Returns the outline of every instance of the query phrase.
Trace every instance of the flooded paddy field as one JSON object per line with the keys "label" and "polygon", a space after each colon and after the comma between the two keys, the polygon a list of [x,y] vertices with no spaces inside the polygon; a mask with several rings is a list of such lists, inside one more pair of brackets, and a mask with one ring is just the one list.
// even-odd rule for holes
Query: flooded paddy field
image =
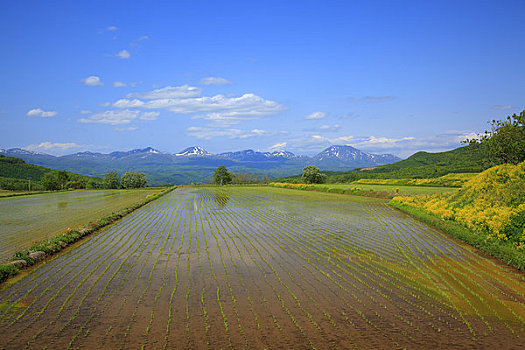
{"label": "flooded paddy field", "polygon": [[167,349],[271,348],[302,349],[420,349],[424,348],[475,349],[485,348],[520,349],[525,341],[525,275],[493,260],[388,206],[384,200],[272,188],[179,188],[135,212],[108,228],[32,270],[25,278],[3,287],[0,293],[0,348]]}
{"label": "flooded paddy field", "polygon": [[104,216],[109,215],[144,199],[149,195],[160,191],[157,189],[140,189],[136,190],[84,190],[64,192],[38,194],[34,195],[5,198],[0,198],[0,263],[11,256],[14,252],[26,248],[44,239],[53,237],[65,231],[68,227],[75,228],[92,220],[96,220]]}

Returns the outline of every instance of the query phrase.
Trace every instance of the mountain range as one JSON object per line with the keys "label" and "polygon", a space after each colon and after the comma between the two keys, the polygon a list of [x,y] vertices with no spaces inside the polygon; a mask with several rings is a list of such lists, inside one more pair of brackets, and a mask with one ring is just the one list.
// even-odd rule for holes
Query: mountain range
{"label": "mountain range", "polygon": [[332,145],[313,157],[297,155],[284,150],[269,152],[263,152],[248,150],[211,154],[201,147],[190,147],[174,154],[160,151],[150,147],[128,151],[117,151],[106,154],[94,152],[82,152],[61,156],[57,156],[15,148],[4,150],[0,148],[0,154],[20,158],[29,163],[60,170],[66,170],[90,176],[102,176],[110,170],[115,170],[121,173],[128,171],[139,171],[145,173],[150,185],[174,184],[184,184],[207,181],[218,166],[223,165],[233,171],[243,171],[276,177],[286,176],[300,173],[303,167],[307,165],[316,165],[322,170],[350,170],[355,168],[372,167],[396,162],[402,159],[390,154],[371,154],[346,145]]}

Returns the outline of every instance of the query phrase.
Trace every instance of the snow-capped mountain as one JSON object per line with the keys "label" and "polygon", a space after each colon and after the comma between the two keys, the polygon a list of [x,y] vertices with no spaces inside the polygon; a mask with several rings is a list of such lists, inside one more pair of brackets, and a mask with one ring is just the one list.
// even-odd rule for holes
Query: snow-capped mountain
{"label": "snow-capped mountain", "polygon": [[50,156],[50,155],[45,153],[33,151],[28,150],[20,148],[13,148],[5,150],[0,150],[0,153],[5,154],[9,153],[9,154],[13,156],[20,155],[20,156],[25,155],[41,155]]}
{"label": "snow-capped mountain", "polygon": [[162,154],[164,153],[151,147],[146,147],[148,148],[140,149],[135,149],[128,151],[119,151],[113,152],[109,154],[112,158],[120,158],[135,155],[156,154]]}
{"label": "snow-capped mountain", "polygon": [[207,156],[211,155],[211,154],[201,147],[197,146],[192,146],[194,147],[189,147],[180,152],[175,154],[175,156]]}
{"label": "snow-capped mountain", "polygon": [[374,165],[382,165],[402,160],[399,158],[390,154],[382,154],[380,155],[367,153],[359,150],[351,146],[341,145],[334,145],[327,148],[315,156],[314,159],[318,162],[333,160],[349,163],[354,162],[368,162]]}
{"label": "snow-capped mountain", "polygon": [[296,155],[290,152],[284,150],[281,150],[277,151],[263,153],[269,158],[280,158],[291,159],[296,158]]}

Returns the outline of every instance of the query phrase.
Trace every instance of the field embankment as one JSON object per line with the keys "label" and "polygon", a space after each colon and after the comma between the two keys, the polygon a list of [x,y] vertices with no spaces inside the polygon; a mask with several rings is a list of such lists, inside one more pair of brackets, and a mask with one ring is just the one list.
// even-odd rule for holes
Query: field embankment
{"label": "field embankment", "polygon": [[354,195],[379,198],[391,199],[398,195],[411,195],[432,194],[448,192],[455,192],[459,189],[453,187],[419,186],[392,184],[359,183],[341,184],[307,184],[281,183],[273,182],[268,185],[272,187],[311,191],[324,192],[350,195]]}
{"label": "field embankment", "polygon": [[18,260],[18,264],[0,265],[0,282],[17,273],[18,268],[33,264],[44,257],[40,252],[47,254],[53,254],[100,228],[109,224],[166,193],[168,190],[147,188],[145,189],[123,190],[84,191],[53,193],[24,197],[0,199],[0,225],[2,232],[0,239],[0,260]]}
{"label": "field embankment", "polygon": [[[442,223],[437,226],[491,254],[521,269],[525,269],[525,161],[517,165],[507,164],[491,168],[475,176],[463,185],[458,193],[441,194],[413,197],[401,196],[395,197],[391,203],[397,207],[420,217],[429,222],[432,216],[459,224],[464,229],[456,228],[445,228]],[[408,208],[419,208],[414,210]]]}

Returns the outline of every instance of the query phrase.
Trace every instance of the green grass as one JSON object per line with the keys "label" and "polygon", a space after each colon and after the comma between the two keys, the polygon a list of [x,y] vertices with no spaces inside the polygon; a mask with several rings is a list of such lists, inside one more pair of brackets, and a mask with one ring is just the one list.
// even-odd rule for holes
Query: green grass
{"label": "green grass", "polygon": [[353,188],[357,188],[366,191],[384,191],[389,192],[394,194],[409,195],[416,195],[423,194],[423,195],[440,193],[457,192],[459,188],[445,187],[414,186],[379,185],[363,184],[354,184],[337,184],[315,185],[318,186],[322,186],[330,188],[349,189]]}

